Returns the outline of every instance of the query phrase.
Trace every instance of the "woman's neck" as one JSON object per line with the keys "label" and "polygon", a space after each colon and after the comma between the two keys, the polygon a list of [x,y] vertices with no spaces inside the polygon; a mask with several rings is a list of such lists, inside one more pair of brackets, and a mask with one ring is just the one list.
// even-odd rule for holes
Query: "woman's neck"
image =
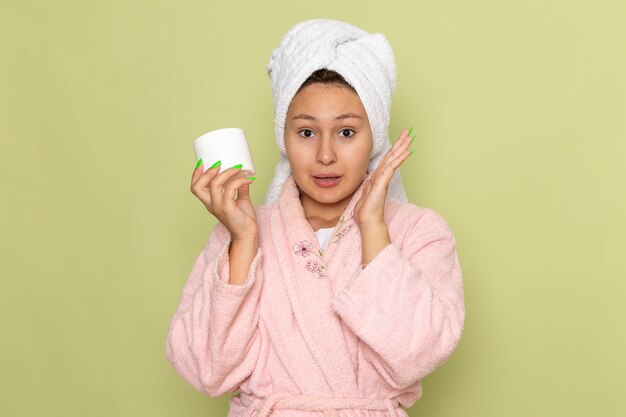
{"label": "woman's neck", "polygon": [[334,227],[350,202],[351,201],[351,197],[332,204],[322,204],[311,199],[304,192],[300,196],[300,200],[303,207],[306,219],[311,225],[315,231],[320,228]]}

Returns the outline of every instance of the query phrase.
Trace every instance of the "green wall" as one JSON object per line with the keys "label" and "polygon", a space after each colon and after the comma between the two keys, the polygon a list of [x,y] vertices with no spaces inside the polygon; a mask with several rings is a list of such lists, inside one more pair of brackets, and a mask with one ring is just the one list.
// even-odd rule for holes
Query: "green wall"
{"label": "green wall", "polygon": [[270,2],[150,1],[5,1],[0,2],[0,163],[2,195],[0,285],[0,416],[226,416],[228,395],[214,400],[193,390],[174,371],[163,355],[168,325],[193,262],[216,222],[189,190],[194,161],[192,140],[206,131],[234,125],[246,129],[259,175],[252,187],[254,204],[262,204],[278,155],[273,138],[273,104],[265,64],[284,33],[296,22],[315,17],[336,18],[387,36],[394,49],[398,66],[398,88],[394,98],[390,135],[394,140],[405,126],[415,126],[415,154],[400,168],[411,202],[441,212],[455,233],[464,276],[467,315],[464,335],[455,353],[444,366],[423,380],[424,395],[408,413],[416,417],[615,416],[626,412],[621,396],[626,370],[625,303],[620,301],[626,289],[625,243],[626,25],[625,1],[414,1],[405,3],[360,1]]}

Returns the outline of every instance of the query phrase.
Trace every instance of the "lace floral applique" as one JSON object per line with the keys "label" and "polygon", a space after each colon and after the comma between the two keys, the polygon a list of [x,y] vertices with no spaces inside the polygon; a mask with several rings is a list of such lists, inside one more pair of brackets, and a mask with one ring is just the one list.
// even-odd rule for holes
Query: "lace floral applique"
{"label": "lace floral applique", "polygon": [[344,230],[336,235],[335,240],[331,243],[339,243],[344,236],[352,229],[353,225],[354,224],[349,224]]}
{"label": "lace floral applique", "polygon": [[354,210],[350,213],[350,217],[346,220],[343,215],[339,220],[339,224],[334,233],[331,237],[330,243],[339,243],[344,236],[353,228],[354,222],[347,221],[352,219],[354,215]]}
{"label": "lace floral applique", "polygon": [[298,243],[293,246],[293,251],[296,256],[309,257],[311,254],[316,256],[321,260],[319,261],[311,260],[307,261],[306,268],[308,271],[318,274],[318,278],[322,279],[328,277],[323,273],[326,268],[324,264],[324,260],[322,256],[322,252],[317,253],[313,251],[313,245],[306,240],[305,240]]}
{"label": "lace floral applique", "polygon": [[[293,252],[296,256],[309,257],[310,255],[314,255],[319,258],[319,261],[313,260],[308,260],[305,267],[309,271],[313,273],[317,273],[319,279],[328,278],[324,271],[326,270],[325,262],[322,251],[314,252],[313,250],[313,246],[308,240],[303,240],[293,246]],[[354,216],[354,211],[352,211],[349,218],[345,219],[343,215],[340,219],[339,223],[334,232],[329,239],[329,245],[333,243],[338,244],[345,235],[353,228],[354,224],[353,222],[347,222]]]}
{"label": "lace floral applique", "polygon": [[294,244],[293,250],[296,255],[300,255],[304,257],[308,257],[310,253],[314,253],[312,251],[312,247],[313,247],[311,243],[305,240],[295,245]]}

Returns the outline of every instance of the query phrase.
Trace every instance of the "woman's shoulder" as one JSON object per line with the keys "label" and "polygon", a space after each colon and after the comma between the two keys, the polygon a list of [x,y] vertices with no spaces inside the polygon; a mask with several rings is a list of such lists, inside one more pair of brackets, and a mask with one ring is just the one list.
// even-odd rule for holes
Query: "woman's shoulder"
{"label": "woman's shoulder", "polygon": [[414,203],[395,200],[390,200],[387,204],[387,210],[388,212],[386,221],[390,229],[402,230],[407,232],[410,231],[429,231],[443,235],[452,234],[449,225],[442,215],[438,213],[435,209],[418,205]]}
{"label": "woman's shoulder", "polygon": [[[399,234],[405,234],[410,231],[417,232],[421,234],[435,234],[441,236],[452,235],[452,232],[447,222],[442,215],[432,208],[418,205],[412,202],[389,199],[385,209],[385,221],[390,229],[390,233]],[[269,225],[269,219],[274,203],[254,206],[260,233],[265,234]]]}
{"label": "woman's shoulder", "polygon": [[271,209],[271,207],[276,203],[271,203],[273,204],[262,204],[254,206],[255,211],[257,218],[265,218],[269,216]]}
{"label": "woman's shoulder", "polygon": [[263,204],[254,206],[256,216],[257,224],[259,228],[259,234],[262,236],[269,232],[269,228],[270,216],[272,209],[275,203],[269,204]]}

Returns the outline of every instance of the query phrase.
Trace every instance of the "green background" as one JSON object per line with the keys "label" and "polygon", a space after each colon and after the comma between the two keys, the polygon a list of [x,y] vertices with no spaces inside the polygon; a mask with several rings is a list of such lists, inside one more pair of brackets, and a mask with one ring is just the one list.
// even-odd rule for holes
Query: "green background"
{"label": "green background", "polygon": [[0,298],[0,416],[226,416],[228,396],[212,399],[194,390],[173,370],[164,355],[168,325],[193,262],[216,222],[189,190],[194,161],[192,140],[210,130],[237,125],[247,132],[258,175],[252,189],[254,204],[261,204],[279,155],[273,140],[273,104],[265,64],[289,27],[302,20],[319,17],[342,19],[369,31],[384,33],[394,48],[398,69],[398,85],[393,105],[390,133],[393,142],[404,127],[415,126],[415,153],[400,168],[410,201],[439,211],[455,231],[464,278],[467,317],[462,342],[446,364],[424,380],[424,396],[408,411],[411,416],[458,417],[626,415],[623,393],[626,364],[624,251],[626,96],[626,3],[622,1],[545,1],[450,0],[405,2],[339,1],[294,2],[124,1],[0,1],[1,229]]}

